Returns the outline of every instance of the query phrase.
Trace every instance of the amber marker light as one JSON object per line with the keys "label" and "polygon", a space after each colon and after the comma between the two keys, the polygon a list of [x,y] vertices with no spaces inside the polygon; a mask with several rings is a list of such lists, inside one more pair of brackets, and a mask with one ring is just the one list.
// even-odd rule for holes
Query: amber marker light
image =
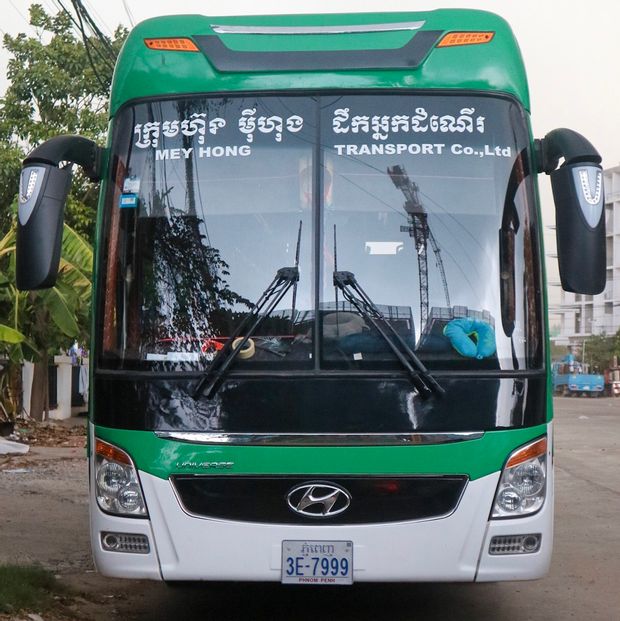
{"label": "amber marker light", "polygon": [[97,438],[95,448],[95,453],[109,461],[113,461],[124,464],[131,465],[131,461],[128,455],[123,451]]}
{"label": "amber marker light", "polygon": [[466,32],[451,32],[445,35],[437,45],[437,47],[448,47],[468,45],[482,44],[490,42],[493,39],[495,32],[472,31]]}
{"label": "amber marker light", "polygon": [[519,464],[529,460],[546,454],[547,448],[547,438],[545,437],[526,446],[512,455],[506,465],[506,468],[511,468]]}
{"label": "amber marker light", "polygon": [[148,38],[143,40],[148,49],[163,51],[199,52],[199,50],[195,43],[190,38]]}

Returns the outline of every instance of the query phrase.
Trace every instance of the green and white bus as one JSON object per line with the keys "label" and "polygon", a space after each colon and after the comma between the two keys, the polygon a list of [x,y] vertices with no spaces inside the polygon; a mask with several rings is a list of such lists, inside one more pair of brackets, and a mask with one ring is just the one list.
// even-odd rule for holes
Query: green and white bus
{"label": "green and white bus", "polygon": [[345,584],[368,581],[476,581],[532,579],[544,575],[550,563],[553,532],[553,433],[541,220],[536,175],[551,174],[556,207],[561,279],[566,290],[594,294],[606,286],[601,157],[585,138],[568,129],[554,130],[538,141],[531,136],[528,89],[520,52],[509,26],[498,16],[478,11],[442,10],[416,13],[237,17],[174,16],[146,20],[131,32],[118,59],[111,92],[109,140],[105,148],[78,136],[58,136],[37,147],[24,161],[18,216],[18,286],[23,289],[49,288],[56,278],[64,203],[73,163],[101,182],[94,281],[89,434],[91,531],[96,566],[104,575],[169,581],[206,580],[279,581],[298,584]]}

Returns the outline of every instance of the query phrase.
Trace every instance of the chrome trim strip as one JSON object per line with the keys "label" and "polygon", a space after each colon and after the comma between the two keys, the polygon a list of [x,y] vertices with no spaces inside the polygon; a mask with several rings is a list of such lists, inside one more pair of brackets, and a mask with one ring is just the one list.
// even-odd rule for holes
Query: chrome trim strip
{"label": "chrome trim strip", "polygon": [[397,434],[259,434],[169,431],[154,431],[155,435],[161,439],[172,440],[188,443],[206,445],[248,445],[271,446],[384,446],[427,445],[444,444],[478,439],[483,436],[485,432],[449,432]]}
{"label": "chrome trim strip", "polygon": [[213,32],[220,34],[287,35],[343,34],[395,31],[414,30],[420,29],[425,23],[425,21],[417,21],[415,22],[405,22],[378,24],[358,25],[322,26],[307,26],[303,27],[285,26],[243,26],[211,25]]}

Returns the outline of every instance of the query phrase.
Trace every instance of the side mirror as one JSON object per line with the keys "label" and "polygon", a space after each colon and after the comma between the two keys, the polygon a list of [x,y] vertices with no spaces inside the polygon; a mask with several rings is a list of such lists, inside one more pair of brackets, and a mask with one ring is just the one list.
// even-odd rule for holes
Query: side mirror
{"label": "side mirror", "polygon": [[62,237],[64,208],[71,181],[70,169],[62,169],[49,164],[34,164],[24,166],[21,173],[18,203],[18,218],[16,248],[16,275],[17,287],[21,290],[31,290],[52,287],[55,283],[59,265]]}
{"label": "side mirror", "polygon": [[606,282],[606,261],[603,178],[601,167],[594,164],[565,165],[551,174],[552,189],[556,208],[556,229],[558,256],[562,286],[567,291],[588,294],[599,294],[604,290]]}
{"label": "side mirror", "polygon": [[16,283],[19,290],[32,290],[52,287],[56,281],[60,257],[65,203],[69,192],[71,180],[71,167],[59,168],[61,162],[77,163],[81,166],[92,181],[100,180],[101,149],[93,142],[80,136],[58,136],[47,141],[32,151],[24,161],[20,181],[16,249]]}
{"label": "side mirror", "polygon": [[[563,288],[567,291],[592,295],[602,293],[606,283],[606,259],[603,179],[600,156],[594,147],[579,133],[566,129],[556,129],[546,135],[542,141],[538,141],[540,169],[550,175],[556,211],[556,234],[560,277]],[[560,158],[564,158],[564,164],[556,169]]]}

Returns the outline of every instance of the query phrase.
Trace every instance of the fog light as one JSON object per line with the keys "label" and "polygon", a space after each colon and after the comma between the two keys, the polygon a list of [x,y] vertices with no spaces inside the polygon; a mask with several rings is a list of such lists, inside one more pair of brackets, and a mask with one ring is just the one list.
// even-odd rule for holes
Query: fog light
{"label": "fog light", "polygon": [[536,552],[540,549],[542,536],[539,532],[535,534],[511,535],[496,536],[492,538],[489,547],[489,555],[495,555],[527,554]]}
{"label": "fog light", "polygon": [[150,551],[149,541],[147,535],[129,533],[109,532],[101,532],[101,540],[102,548],[107,551],[144,554],[148,554]]}

